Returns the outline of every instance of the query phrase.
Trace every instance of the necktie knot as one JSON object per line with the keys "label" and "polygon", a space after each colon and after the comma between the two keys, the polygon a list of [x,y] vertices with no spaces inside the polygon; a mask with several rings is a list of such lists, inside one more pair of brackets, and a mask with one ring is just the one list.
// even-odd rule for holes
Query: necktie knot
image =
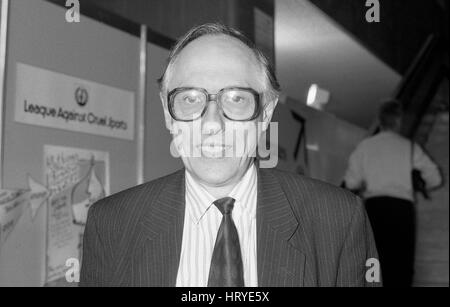
{"label": "necktie knot", "polygon": [[227,215],[231,214],[234,207],[234,205],[235,199],[230,197],[225,197],[214,201],[213,205],[214,204],[216,206],[223,215]]}

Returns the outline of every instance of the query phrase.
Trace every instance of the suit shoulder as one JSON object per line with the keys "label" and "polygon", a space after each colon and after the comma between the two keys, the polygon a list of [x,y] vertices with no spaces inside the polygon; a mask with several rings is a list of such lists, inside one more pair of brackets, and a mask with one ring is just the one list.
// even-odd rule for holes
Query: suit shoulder
{"label": "suit shoulder", "polygon": [[277,170],[272,170],[273,175],[277,178],[286,195],[297,208],[299,206],[312,214],[321,214],[326,211],[331,213],[346,212],[350,215],[354,212],[355,208],[361,206],[361,201],[359,197],[349,191],[328,183],[301,175],[289,172]]}
{"label": "suit shoulder", "polygon": [[153,180],[140,185],[135,186],[119,192],[104,198],[95,203],[91,208],[90,211],[95,212],[95,214],[110,218],[119,217],[122,219],[126,216],[137,210],[141,210],[141,207],[151,204],[153,200],[157,198],[162,188],[169,182],[181,177],[183,170],[178,171],[173,173]]}
{"label": "suit shoulder", "polygon": [[356,195],[349,191],[336,186],[330,183],[302,175],[290,172],[274,169],[271,171],[276,178],[281,182],[287,183],[294,186],[291,188],[296,188],[302,190],[309,189],[306,192],[313,194],[319,194],[324,197],[328,197],[338,195],[342,197],[350,198],[356,200],[359,198]]}

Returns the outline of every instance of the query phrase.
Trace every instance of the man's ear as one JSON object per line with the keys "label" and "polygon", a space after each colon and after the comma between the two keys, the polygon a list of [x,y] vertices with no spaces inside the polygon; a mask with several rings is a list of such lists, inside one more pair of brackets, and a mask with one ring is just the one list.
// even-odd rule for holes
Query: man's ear
{"label": "man's ear", "polygon": [[164,111],[164,115],[166,128],[170,131],[171,131],[173,122],[172,118],[168,110],[168,107],[166,97],[161,91],[160,94],[159,94],[162,105]]}
{"label": "man's ear", "polygon": [[263,131],[266,131],[271,121],[273,114],[278,102],[278,98],[276,98],[266,103],[263,112],[263,123],[262,127]]}

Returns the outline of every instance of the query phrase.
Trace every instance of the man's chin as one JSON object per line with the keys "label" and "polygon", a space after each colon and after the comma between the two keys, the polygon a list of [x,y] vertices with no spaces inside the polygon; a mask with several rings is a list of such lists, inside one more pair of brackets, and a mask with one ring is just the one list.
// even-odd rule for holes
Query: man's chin
{"label": "man's chin", "polygon": [[222,157],[201,157],[197,158],[191,159],[190,164],[194,171],[200,173],[204,173],[209,175],[220,176],[221,174],[232,173],[232,169],[236,169],[239,162],[232,158]]}
{"label": "man's chin", "polygon": [[190,172],[192,174],[203,182],[213,186],[219,186],[224,185],[233,180],[233,179],[239,171],[239,159],[223,157],[216,158],[206,157],[199,158],[195,158],[189,159],[189,165],[188,169]]}

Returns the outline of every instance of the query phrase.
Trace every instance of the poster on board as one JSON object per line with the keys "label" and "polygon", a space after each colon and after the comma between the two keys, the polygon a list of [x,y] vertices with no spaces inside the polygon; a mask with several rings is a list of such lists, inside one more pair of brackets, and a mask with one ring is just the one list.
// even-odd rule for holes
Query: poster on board
{"label": "poster on board", "polygon": [[46,271],[46,284],[63,279],[68,268],[66,264],[69,259],[74,259],[80,263],[82,259],[82,240],[89,207],[98,200],[108,195],[110,191],[109,182],[109,153],[100,151],[47,145],[44,148],[44,169],[47,187],[52,192],[48,201],[47,226]]}
{"label": "poster on board", "polygon": [[0,189],[0,248],[4,243],[13,231],[19,220],[25,211],[29,208],[31,212],[30,213],[31,219],[34,220],[40,207],[43,205],[50,195],[50,191],[44,186],[35,180],[28,174],[28,189]]}

